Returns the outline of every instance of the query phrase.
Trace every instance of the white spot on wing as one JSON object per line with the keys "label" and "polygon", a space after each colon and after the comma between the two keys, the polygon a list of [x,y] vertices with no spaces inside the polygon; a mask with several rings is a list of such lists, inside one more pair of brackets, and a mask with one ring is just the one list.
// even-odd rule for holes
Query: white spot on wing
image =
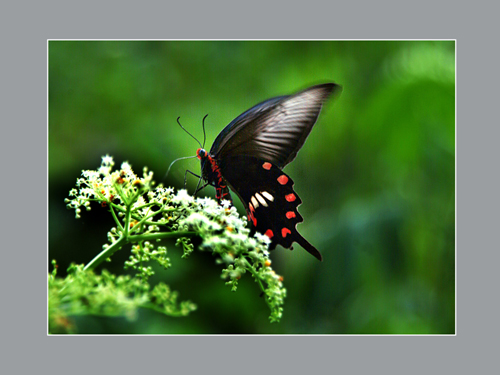
{"label": "white spot on wing", "polygon": [[256,193],[255,196],[259,202],[260,203],[265,207],[269,206],[268,205],[265,199],[258,193]]}
{"label": "white spot on wing", "polygon": [[265,191],[261,192],[261,194],[268,200],[272,202],[273,200],[274,202],[274,197],[269,193]]}
{"label": "white spot on wing", "polygon": [[254,196],[251,197],[251,202],[253,205],[255,209],[257,209],[259,205],[259,204]]}

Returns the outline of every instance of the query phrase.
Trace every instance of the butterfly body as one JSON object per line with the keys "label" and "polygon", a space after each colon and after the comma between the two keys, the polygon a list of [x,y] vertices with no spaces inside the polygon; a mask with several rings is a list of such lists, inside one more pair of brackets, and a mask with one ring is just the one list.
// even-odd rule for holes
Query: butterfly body
{"label": "butterfly body", "polygon": [[293,189],[293,180],[282,171],[283,167],[293,160],[304,143],[319,115],[322,105],[334,91],[340,91],[340,86],[331,83],[311,87],[293,95],[276,97],[258,104],[237,117],[220,132],[208,153],[204,148],[198,149],[197,156],[201,162],[202,177],[216,189],[216,197],[219,202],[225,199],[232,201],[229,188],[236,193],[246,208],[248,218],[255,230],[271,238],[270,250],[279,244],[286,248],[291,248],[293,242],[297,242],[306,250],[321,261],[320,252],[298,233],[295,224],[304,221],[297,208],[302,202]]}
{"label": "butterfly body", "polygon": [[222,174],[221,170],[216,159],[207,153],[204,149],[201,148],[197,150],[197,156],[201,161],[201,165],[202,175],[205,180],[215,187],[216,191],[216,198],[219,203],[224,199],[232,202],[232,200],[229,189],[228,190],[228,185]]}

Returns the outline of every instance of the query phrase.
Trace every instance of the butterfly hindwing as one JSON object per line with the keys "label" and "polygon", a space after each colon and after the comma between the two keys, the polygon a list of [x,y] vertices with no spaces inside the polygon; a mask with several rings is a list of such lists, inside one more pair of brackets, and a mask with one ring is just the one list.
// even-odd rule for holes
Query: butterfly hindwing
{"label": "butterfly hindwing", "polygon": [[270,249],[274,249],[278,244],[286,248],[292,248],[292,243],[296,242],[321,261],[321,254],[304,238],[297,232],[296,225],[304,220],[296,208],[303,202],[293,189],[293,180],[274,164],[258,158],[246,156],[234,156],[226,159],[220,163],[220,170],[226,181],[238,195],[245,206],[249,220],[256,231],[266,235],[271,239]]}

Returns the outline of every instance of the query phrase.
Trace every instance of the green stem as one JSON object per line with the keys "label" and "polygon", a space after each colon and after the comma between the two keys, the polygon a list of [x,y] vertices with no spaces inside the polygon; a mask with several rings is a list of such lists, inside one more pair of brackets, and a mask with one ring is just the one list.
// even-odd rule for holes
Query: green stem
{"label": "green stem", "polygon": [[[146,223],[148,219],[156,215],[157,213],[158,212],[153,212],[150,214],[145,216],[133,226],[129,232],[133,232],[136,228],[140,228],[141,226],[142,225]],[[152,222],[148,225],[154,224],[152,225],[159,225],[156,223]],[[133,219],[134,217],[134,215],[130,215],[132,216]]]}
{"label": "green stem", "polygon": [[115,242],[110,246],[105,249],[87,264],[84,268],[84,270],[92,270],[100,264],[106,259],[108,258],[118,250],[127,242],[124,236],[122,236]]}
{"label": "green stem", "polygon": [[129,237],[122,236],[115,242],[104,250],[88,263],[84,268],[84,270],[93,270],[105,260],[110,257],[126,243],[135,243],[141,241],[151,241],[161,239],[173,238],[186,237],[193,237],[197,235],[197,232],[187,231],[183,231],[179,232],[174,232],[160,233],[146,234],[127,236]]}
{"label": "green stem", "polygon": [[157,307],[157,306],[151,303],[145,303],[147,304],[143,304],[141,307],[150,309],[154,311],[174,317],[179,317],[186,316],[180,311],[169,312],[167,313],[164,308]]}
{"label": "green stem", "polygon": [[129,236],[129,242],[148,241],[152,241],[160,239],[187,237],[189,238],[194,237],[198,234],[193,231],[183,231],[181,232],[175,232],[157,233],[147,234],[133,235]]}
{"label": "green stem", "polygon": [[[265,294],[265,288],[262,282],[254,268],[246,258],[244,258],[245,263],[246,265],[245,269],[251,273],[259,285],[263,293],[264,292]],[[268,306],[272,311],[273,309],[266,295],[265,298],[264,298]]]}
{"label": "green stem", "polygon": [[[148,218],[166,212],[172,212],[178,210],[175,208],[162,208],[157,211],[152,212],[152,214],[146,218]],[[110,206],[111,206],[116,210],[121,212],[125,214],[127,210],[119,205],[111,203],[110,202]],[[162,225],[162,223],[155,222],[146,220],[143,224],[152,225]],[[131,214],[131,218],[135,220],[141,220],[141,219],[140,215],[135,214],[132,212]],[[101,201],[96,199],[95,201],[99,202]],[[133,210],[136,212],[137,208]]]}
{"label": "green stem", "polygon": [[131,207],[131,205],[127,205],[127,209],[125,215],[124,229],[125,233],[125,237],[128,238],[129,234],[130,225]]}
{"label": "green stem", "polygon": [[122,200],[123,203],[127,206],[129,203],[129,201],[123,192],[123,190],[120,184],[114,184],[114,186],[118,194]]}
{"label": "green stem", "polygon": [[123,228],[118,218],[115,213],[114,209],[113,208],[113,204],[110,203],[110,210],[115,221],[120,231],[123,231]]}

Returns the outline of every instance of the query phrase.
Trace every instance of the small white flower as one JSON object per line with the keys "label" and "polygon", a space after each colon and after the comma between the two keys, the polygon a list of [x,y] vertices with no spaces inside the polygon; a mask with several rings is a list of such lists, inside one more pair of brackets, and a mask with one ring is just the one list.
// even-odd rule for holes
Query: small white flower
{"label": "small white flower", "polygon": [[128,174],[133,174],[132,168],[128,161],[124,161],[121,165],[121,170]]}
{"label": "small white flower", "polygon": [[271,242],[270,238],[266,235],[262,234],[258,232],[256,232],[254,236],[259,242],[264,242],[262,243],[269,244]]}
{"label": "small white flower", "polygon": [[102,161],[101,165],[106,166],[111,166],[111,168],[114,164],[113,157],[109,156],[110,155],[106,155],[102,157]]}
{"label": "small white flower", "polygon": [[182,189],[178,191],[176,196],[172,198],[172,202],[174,203],[178,203],[184,206],[187,206],[194,201],[194,198],[188,194],[187,190],[183,189]]}
{"label": "small white flower", "polygon": [[99,171],[100,175],[105,176],[109,175],[112,169],[112,166],[102,165],[101,165],[98,170],[98,173]]}
{"label": "small white flower", "polygon": [[229,200],[228,200],[225,199],[221,201],[221,206],[226,209],[226,208],[230,208],[232,206],[232,202]]}

